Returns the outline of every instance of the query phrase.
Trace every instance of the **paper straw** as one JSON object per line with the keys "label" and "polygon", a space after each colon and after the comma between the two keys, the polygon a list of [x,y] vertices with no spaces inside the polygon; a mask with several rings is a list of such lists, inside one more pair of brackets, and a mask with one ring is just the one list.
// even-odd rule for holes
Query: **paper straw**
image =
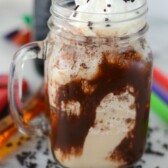
{"label": "paper straw", "polygon": [[168,92],[167,92],[162,88],[155,82],[153,82],[152,85],[152,90],[156,95],[157,93],[157,97],[158,95],[168,106]]}
{"label": "paper straw", "polygon": [[23,15],[23,20],[25,24],[31,28],[33,24],[33,17],[29,15]]}
{"label": "paper straw", "polygon": [[168,90],[168,76],[165,75],[167,74],[165,74],[158,69],[159,68],[154,67],[153,72],[153,78],[155,82],[156,80],[156,82],[167,90]]}
{"label": "paper straw", "polygon": [[19,30],[17,29],[15,30],[14,30],[10,32],[5,35],[5,39],[9,40],[16,36],[19,32]]}
{"label": "paper straw", "polygon": [[6,75],[1,75],[0,73],[0,88],[5,88],[6,87],[7,89],[8,81],[8,76]]}
{"label": "paper straw", "polygon": [[[0,113],[3,112],[4,108],[7,106],[8,102],[8,96],[7,87],[6,89],[4,88],[0,88]],[[0,116],[1,118],[1,114]]]}
{"label": "paper straw", "polygon": [[18,35],[13,38],[12,37],[12,42],[17,45],[21,46],[31,41],[31,32],[27,30],[23,31],[21,31]]}
{"label": "paper straw", "polygon": [[164,121],[168,123],[168,105],[165,104],[156,94],[152,92],[151,99],[151,109],[153,109],[153,111],[161,117]]}

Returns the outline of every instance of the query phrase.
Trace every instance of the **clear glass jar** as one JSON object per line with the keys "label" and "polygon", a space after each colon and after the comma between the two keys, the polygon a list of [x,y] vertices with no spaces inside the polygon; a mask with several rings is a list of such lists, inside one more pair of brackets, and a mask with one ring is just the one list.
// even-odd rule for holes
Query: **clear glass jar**
{"label": "clear glass jar", "polygon": [[[62,1],[54,2],[51,9],[52,15],[49,21],[50,33],[47,39],[48,48],[45,66],[46,68],[45,75],[47,78],[46,83],[48,91],[52,129],[51,136],[51,141],[53,153],[57,161],[64,166],[70,168],[85,168],[89,167],[96,168],[117,167],[131,165],[140,158],[143,152],[146,139],[150,101],[152,62],[152,56],[151,51],[146,41],[145,34],[148,28],[145,17],[147,8],[146,4],[138,9],[130,12],[130,17],[125,23],[125,20],[120,20],[116,22],[116,27],[105,26],[104,33],[96,32],[93,36],[93,33],[84,34],[81,30],[78,25],[87,24],[86,22],[74,23],[74,20],[68,19],[72,11],[64,7],[74,8],[74,1]],[[115,30],[119,28],[122,33],[122,24],[131,24],[139,19],[142,27],[137,32],[132,29],[127,35],[114,35]],[[92,21],[90,23],[91,27],[85,28],[90,30],[94,29],[94,24],[103,24]],[[132,18],[132,12],[137,13],[136,18]],[[107,34],[110,28],[113,35]],[[85,14],[89,16],[95,14]],[[116,18],[115,13],[112,17]],[[77,11],[74,15],[78,15]]]}
{"label": "clear glass jar", "polygon": [[[150,101],[152,66],[153,62],[151,50],[146,40],[146,34],[148,27],[146,20],[147,4],[145,0],[143,4],[137,8],[126,12],[116,13],[86,13],[73,10],[75,8],[74,0],[53,0],[51,10],[52,15],[49,20],[49,24],[50,32],[44,42],[28,46],[30,51],[36,51],[37,57],[41,54],[45,60],[45,79],[46,101],[48,108],[47,114],[50,118],[51,132],[49,138],[53,155],[58,162],[63,166],[69,168],[117,168],[131,165],[137,161],[143,153],[147,133]],[[102,22],[97,22],[99,17],[104,18]],[[18,118],[14,119],[19,123]]]}

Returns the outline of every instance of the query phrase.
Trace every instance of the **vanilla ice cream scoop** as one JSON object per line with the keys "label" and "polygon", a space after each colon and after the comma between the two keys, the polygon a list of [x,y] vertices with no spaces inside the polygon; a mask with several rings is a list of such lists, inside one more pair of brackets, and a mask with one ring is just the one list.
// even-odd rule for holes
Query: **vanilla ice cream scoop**
{"label": "vanilla ice cream scoop", "polygon": [[116,36],[122,36],[137,32],[144,27],[145,23],[146,23],[145,18],[143,14],[147,12],[146,0],[75,0],[76,7],[75,8],[73,14],[69,18],[77,22],[75,22],[70,23],[81,33],[87,36],[107,36],[111,35]]}

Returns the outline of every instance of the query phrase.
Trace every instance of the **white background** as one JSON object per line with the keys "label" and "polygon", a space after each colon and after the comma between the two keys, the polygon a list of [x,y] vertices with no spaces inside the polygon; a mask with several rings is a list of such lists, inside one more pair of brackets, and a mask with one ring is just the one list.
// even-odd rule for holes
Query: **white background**
{"label": "white background", "polygon": [[149,8],[149,16],[152,17],[163,19],[167,19],[168,21],[168,0],[148,0]]}

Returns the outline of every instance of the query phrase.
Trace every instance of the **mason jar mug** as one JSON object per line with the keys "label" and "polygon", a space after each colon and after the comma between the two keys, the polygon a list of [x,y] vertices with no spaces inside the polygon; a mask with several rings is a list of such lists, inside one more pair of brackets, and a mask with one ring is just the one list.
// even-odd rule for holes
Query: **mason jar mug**
{"label": "mason jar mug", "polygon": [[[44,80],[46,99],[48,121],[47,125],[50,129],[48,136],[52,153],[57,162],[64,167],[71,168],[116,168],[129,166],[136,162],[143,154],[148,125],[151,87],[151,78],[153,61],[151,51],[145,36],[148,29],[148,25],[146,20],[147,6],[147,2],[143,0],[140,3],[136,1],[122,1],[120,5],[127,5],[128,9],[125,11],[116,7],[113,13],[113,4],[105,4],[106,1],[89,1],[85,2],[70,0],[53,0],[51,8],[51,16],[48,22],[50,32],[44,41],[30,43],[25,46],[15,54],[11,67],[9,89],[11,112],[16,123],[23,132],[30,134],[34,134],[46,131],[42,125],[34,126],[29,125],[24,122],[22,113],[18,112],[17,105],[15,98],[17,93],[15,86],[17,82],[19,86],[21,65],[25,63],[27,60],[36,58],[43,59],[45,63],[45,73]],[[93,2],[95,7],[92,9]],[[115,11],[117,9],[122,11]]]}

